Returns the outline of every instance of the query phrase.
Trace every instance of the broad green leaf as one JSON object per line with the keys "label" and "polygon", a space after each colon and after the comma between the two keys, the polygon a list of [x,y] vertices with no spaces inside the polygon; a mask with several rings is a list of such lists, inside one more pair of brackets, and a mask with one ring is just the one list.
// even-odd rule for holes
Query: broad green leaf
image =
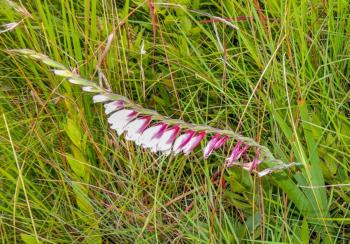
{"label": "broad green leaf", "polygon": [[76,122],[72,119],[68,118],[64,129],[72,142],[77,148],[81,148],[81,144],[82,136],[81,129]]}

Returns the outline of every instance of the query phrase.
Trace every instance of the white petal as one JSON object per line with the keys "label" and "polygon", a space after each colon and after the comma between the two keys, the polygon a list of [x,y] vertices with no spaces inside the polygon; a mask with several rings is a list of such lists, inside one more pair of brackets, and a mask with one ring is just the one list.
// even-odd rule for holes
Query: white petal
{"label": "white petal", "polygon": [[133,112],[135,111],[127,109],[123,109],[119,111],[118,111],[113,114],[108,118],[108,122],[111,124],[113,124],[121,120],[126,118]]}
{"label": "white petal", "polygon": [[[157,153],[157,143],[156,143],[152,146],[151,151],[151,152],[156,153]],[[159,142],[159,139],[158,140]]]}
{"label": "white petal", "polygon": [[141,144],[141,140],[142,134],[141,132],[140,137],[136,138],[138,139],[134,141],[137,146],[140,146]]}
{"label": "white petal", "polygon": [[135,142],[139,140],[142,135],[143,134],[139,132],[135,132],[131,133],[129,132],[125,135],[125,139],[131,141],[135,141]]}
{"label": "white petal", "polygon": [[162,152],[164,155],[169,156],[171,153],[171,147],[170,149]]}
{"label": "white petal", "polygon": [[125,130],[125,126],[130,122],[127,120],[122,120],[124,121],[120,121],[116,124],[114,124],[110,127],[115,130],[116,130],[117,134],[120,136]]}
{"label": "white petal", "polygon": [[110,98],[104,95],[100,94],[93,96],[93,101],[94,103],[105,102],[111,100]]}

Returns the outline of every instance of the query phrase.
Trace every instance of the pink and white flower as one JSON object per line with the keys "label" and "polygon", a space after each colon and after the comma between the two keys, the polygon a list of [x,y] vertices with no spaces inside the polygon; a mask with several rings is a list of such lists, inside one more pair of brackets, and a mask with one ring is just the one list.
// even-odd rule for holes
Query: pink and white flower
{"label": "pink and white flower", "polygon": [[[200,143],[207,133],[218,132],[208,142],[204,150],[204,157],[208,158],[214,150],[221,148],[230,137],[240,139],[236,144],[231,154],[226,160],[226,168],[236,164],[241,165],[245,170],[254,171],[264,160],[277,161],[268,148],[257,143],[250,138],[241,136],[232,131],[222,130],[207,126],[191,124],[184,121],[177,120],[178,124],[168,129],[168,123],[176,123],[176,120],[170,120],[166,117],[159,114],[155,111],[151,111],[142,107],[125,97],[115,94],[108,90],[104,89],[94,82],[83,78],[75,71],[71,71],[61,64],[51,59],[47,56],[28,49],[16,49],[11,51],[19,53],[36,60],[39,60],[51,67],[56,75],[66,78],[70,83],[82,86],[83,91],[89,92],[100,93],[92,97],[94,103],[103,102],[110,102],[104,105],[106,114],[112,114],[108,119],[112,129],[116,129],[118,136],[127,131],[125,138],[128,140],[132,140],[146,148],[151,148],[154,152],[159,151],[169,155],[173,151],[175,155],[181,152],[187,155],[193,151]],[[294,163],[286,165],[281,162],[281,164],[258,172],[259,176],[263,176],[271,172],[300,164]],[[241,160],[243,164],[237,162],[247,151],[250,145],[257,149],[256,154],[254,159],[249,161]],[[19,23],[14,22],[3,25],[6,31],[14,29]],[[191,128],[179,136],[180,128]],[[159,122],[149,128],[149,125],[153,119]],[[142,42],[141,51],[141,55],[146,53]],[[113,36],[109,35],[108,39]],[[116,101],[112,100],[119,99]]]}
{"label": "pink and white flower", "polygon": [[124,101],[122,100],[118,100],[111,102],[104,105],[105,111],[105,112],[107,115],[115,111],[117,111],[123,108],[124,108]]}
{"label": "pink and white flower", "polygon": [[218,142],[219,140],[220,142],[221,136],[218,132],[217,134],[215,134],[207,144],[205,148],[204,149],[204,158],[207,159],[216,148],[215,147]]}
{"label": "pink and white flower", "polygon": [[164,133],[168,126],[168,125],[164,123],[160,123],[146,129],[142,134],[142,135],[140,138],[139,143],[145,148],[151,148],[152,152],[156,152],[157,150],[157,146],[159,142],[160,139]]}
{"label": "pink and white flower", "polygon": [[139,113],[133,110],[123,109],[118,111],[113,114],[108,118],[108,122],[111,124],[111,128],[116,130],[118,135],[121,135],[125,130],[126,125],[131,121],[137,117]]}
{"label": "pink and white flower", "polygon": [[164,132],[164,133],[161,137],[157,146],[157,151],[160,151],[167,155],[169,155],[171,152],[172,145],[175,140],[177,136],[180,131],[180,127],[176,125],[175,126],[171,128]]}
{"label": "pink and white flower", "polygon": [[173,149],[174,155],[176,155],[182,151],[186,145],[191,139],[195,133],[194,131],[190,130],[188,130],[183,134],[178,137],[177,138],[174,143]]}
{"label": "pink and white flower", "polygon": [[125,130],[127,132],[124,139],[134,141],[138,146],[139,142],[139,141],[144,131],[150,123],[152,119],[151,118],[150,116],[145,116],[147,117],[138,118],[126,125]]}
{"label": "pink and white flower", "polygon": [[259,157],[261,149],[259,147],[256,152],[255,158],[254,158],[252,162],[248,163],[244,163],[243,166],[244,169],[250,171],[254,170],[258,167],[257,166],[263,161],[259,159]]}
{"label": "pink and white flower", "polygon": [[215,145],[214,150],[219,148],[223,146],[223,145],[229,138],[229,136],[225,135],[227,136],[222,136],[217,142]]}
{"label": "pink and white flower", "polygon": [[17,27],[21,22],[12,22],[10,23],[6,23],[2,25],[1,26],[5,29],[1,30],[0,29],[0,33],[5,33],[3,32],[11,31]]}
{"label": "pink and white flower", "polygon": [[241,146],[243,143],[240,141],[238,141],[233,150],[230,156],[227,160],[227,167],[228,167],[232,166],[234,162],[238,160],[247,150],[249,147],[249,145],[246,145],[242,147]]}
{"label": "pink and white flower", "polygon": [[197,147],[200,142],[204,137],[206,134],[207,133],[203,131],[201,132],[200,132],[196,135],[192,137],[183,149],[183,152],[186,156],[187,155],[193,151],[195,147]]}

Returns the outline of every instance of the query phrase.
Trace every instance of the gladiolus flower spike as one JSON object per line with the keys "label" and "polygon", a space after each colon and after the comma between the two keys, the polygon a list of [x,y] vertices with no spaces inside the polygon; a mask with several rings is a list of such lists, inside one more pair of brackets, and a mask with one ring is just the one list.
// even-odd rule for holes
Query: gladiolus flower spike
{"label": "gladiolus flower spike", "polygon": [[[105,114],[108,116],[108,121],[119,136],[124,135],[126,140],[132,141],[136,144],[149,149],[154,153],[158,152],[167,155],[171,154],[176,155],[182,153],[189,156],[201,143],[207,136],[209,140],[203,149],[204,157],[206,160],[214,151],[224,147],[227,141],[234,142],[235,145],[226,161],[225,166],[240,165],[244,169],[250,171],[255,171],[259,164],[265,161],[274,162],[279,164],[276,168],[281,169],[290,167],[290,166],[275,158],[267,147],[259,144],[251,138],[242,136],[230,130],[222,130],[212,127],[204,125],[197,125],[163,116],[155,111],[143,108],[127,98],[120,95],[114,94],[100,86],[95,82],[82,78],[75,72],[68,69],[63,65],[51,59],[47,56],[27,49],[10,50],[8,51],[19,53],[33,59],[41,61],[53,68],[54,74],[68,80],[71,84],[80,85],[83,91],[97,94],[92,97],[94,103],[104,103]],[[248,158],[248,148],[255,148],[255,156],[251,162],[244,162],[241,158]],[[270,172],[265,169],[263,176]]]}

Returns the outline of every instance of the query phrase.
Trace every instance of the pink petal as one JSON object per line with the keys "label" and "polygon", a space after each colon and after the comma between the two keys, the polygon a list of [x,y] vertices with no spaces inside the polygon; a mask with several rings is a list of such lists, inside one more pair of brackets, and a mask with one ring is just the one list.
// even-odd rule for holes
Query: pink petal
{"label": "pink petal", "polygon": [[222,147],[222,146],[229,138],[229,136],[225,136],[221,137],[221,139],[217,141],[216,145],[215,143],[215,148],[213,149],[217,149],[221,147]]}
{"label": "pink petal", "polygon": [[[251,171],[251,168],[253,164],[254,163],[251,162],[247,163],[243,163],[242,167],[244,170]],[[242,164],[237,164],[240,165]]]}
{"label": "pink petal", "polygon": [[[261,149],[259,147],[256,152],[255,158],[254,158],[252,162],[247,163],[243,163],[243,165],[240,164],[244,170],[250,171],[251,172],[252,170],[256,170],[257,166],[263,161],[259,159],[259,157]],[[269,171],[264,171],[266,172],[261,172],[260,171],[259,176],[265,176],[263,175],[268,174]]]}
{"label": "pink petal", "polygon": [[184,134],[181,135],[175,140],[173,148],[173,151],[175,155],[181,152],[186,144],[188,143],[194,134],[195,132],[191,130],[189,130],[184,133]]}
{"label": "pink petal", "polygon": [[126,133],[125,138],[127,140],[135,141],[137,145],[139,142],[139,140],[142,135],[143,131],[144,131],[151,121],[151,117],[149,116],[145,117],[144,117],[136,119],[128,124],[125,128]]}
{"label": "pink petal", "polygon": [[123,108],[124,106],[124,101],[122,100],[117,100],[112,102],[111,102],[104,105],[105,111],[105,112],[107,115],[111,113],[112,112],[117,111]]}
{"label": "pink petal", "polygon": [[249,145],[246,145],[242,147],[240,146],[244,143],[242,141],[238,141],[233,150],[230,157],[227,160],[227,166],[230,167],[234,161],[237,161],[246,151],[249,147]]}
{"label": "pink petal", "polygon": [[180,131],[180,127],[176,125],[176,126],[173,127],[164,132],[164,133],[160,139],[158,144],[157,147],[157,151],[161,151],[166,153],[164,154],[170,154],[172,145],[177,136]]}
{"label": "pink petal", "polygon": [[207,145],[204,150],[204,158],[207,159],[213,151],[214,150],[216,145],[221,138],[221,136],[218,132],[217,134],[215,134],[212,138],[207,144]]}
{"label": "pink petal", "polygon": [[194,149],[200,142],[204,137],[206,133],[207,132],[199,132],[197,135],[193,136],[183,149],[184,154],[187,155],[194,150]]}
{"label": "pink petal", "polygon": [[260,151],[261,153],[261,148],[258,148],[256,152],[256,154],[254,160],[253,160],[249,169],[250,171],[257,168],[257,166],[263,161],[259,159]]}

